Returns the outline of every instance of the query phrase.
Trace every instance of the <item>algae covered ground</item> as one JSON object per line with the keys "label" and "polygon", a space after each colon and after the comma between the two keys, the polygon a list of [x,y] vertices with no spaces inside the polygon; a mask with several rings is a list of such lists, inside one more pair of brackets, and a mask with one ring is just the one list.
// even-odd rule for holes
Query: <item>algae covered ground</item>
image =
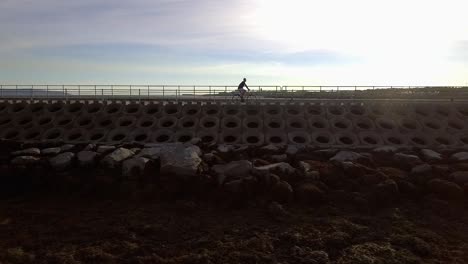
{"label": "algae covered ground", "polygon": [[20,196],[0,199],[0,263],[468,263],[468,213],[463,204],[456,204],[430,198],[413,201],[406,200],[382,209],[369,209],[354,205],[326,203],[312,206],[299,205],[294,203],[282,204],[260,200],[231,204],[196,198],[172,199],[155,198],[151,196],[108,198],[80,195]]}

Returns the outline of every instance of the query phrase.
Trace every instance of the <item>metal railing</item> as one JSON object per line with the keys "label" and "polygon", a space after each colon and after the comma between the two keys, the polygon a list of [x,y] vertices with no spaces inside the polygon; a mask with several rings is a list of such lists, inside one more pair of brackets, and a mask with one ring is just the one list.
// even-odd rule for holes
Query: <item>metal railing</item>
{"label": "metal railing", "polygon": [[[101,100],[169,100],[173,101],[186,100],[225,100],[232,97],[232,92],[236,90],[238,86],[214,85],[0,85],[0,98],[7,99],[63,99],[67,100],[78,99]],[[277,98],[296,99],[319,98],[374,98],[379,97],[402,98],[429,98],[437,96],[439,98],[468,98],[468,86],[462,86],[340,86],[282,86],[266,85],[264,86],[249,86],[251,90],[255,92],[258,98],[268,98],[273,99]]]}

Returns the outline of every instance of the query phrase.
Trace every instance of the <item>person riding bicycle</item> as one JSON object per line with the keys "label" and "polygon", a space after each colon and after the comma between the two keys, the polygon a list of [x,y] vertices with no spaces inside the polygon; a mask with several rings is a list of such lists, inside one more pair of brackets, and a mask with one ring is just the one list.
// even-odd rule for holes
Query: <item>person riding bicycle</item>
{"label": "person riding bicycle", "polygon": [[248,90],[249,92],[250,90],[246,83],[246,78],[244,78],[242,82],[239,84],[238,89],[240,94],[241,100],[241,102],[244,102],[244,95],[246,92],[246,90],[242,88],[244,88],[244,85]]}

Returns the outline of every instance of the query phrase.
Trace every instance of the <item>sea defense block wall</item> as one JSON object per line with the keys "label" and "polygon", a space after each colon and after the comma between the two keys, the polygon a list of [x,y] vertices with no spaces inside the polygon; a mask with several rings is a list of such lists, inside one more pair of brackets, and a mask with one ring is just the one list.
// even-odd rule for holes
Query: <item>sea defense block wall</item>
{"label": "sea defense block wall", "polygon": [[275,144],[288,144],[313,145],[319,147],[372,147],[385,145],[427,147],[445,146],[454,147],[468,144],[468,105],[451,102],[401,102],[391,101],[369,102],[342,101],[301,103],[289,102],[252,104],[207,103],[109,102],[47,102],[5,101],[0,103],[0,139],[27,142],[103,143],[107,144],[128,142],[153,143],[186,142],[198,138],[205,143],[246,144],[252,145]]}

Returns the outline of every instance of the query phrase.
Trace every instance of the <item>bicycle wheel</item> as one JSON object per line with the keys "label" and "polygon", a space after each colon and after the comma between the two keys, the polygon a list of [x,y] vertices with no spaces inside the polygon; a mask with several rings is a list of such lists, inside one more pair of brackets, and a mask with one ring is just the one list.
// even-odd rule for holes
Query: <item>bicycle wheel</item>
{"label": "bicycle wheel", "polygon": [[233,103],[239,103],[241,102],[241,98],[239,94],[237,92],[233,92],[230,100]]}
{"label": "bicycle wheel", "polygon": [[246,101],[247,102],[254,103],[258,102],[257,96],[256,96],[255,92],[250,92],[247,94]]}

